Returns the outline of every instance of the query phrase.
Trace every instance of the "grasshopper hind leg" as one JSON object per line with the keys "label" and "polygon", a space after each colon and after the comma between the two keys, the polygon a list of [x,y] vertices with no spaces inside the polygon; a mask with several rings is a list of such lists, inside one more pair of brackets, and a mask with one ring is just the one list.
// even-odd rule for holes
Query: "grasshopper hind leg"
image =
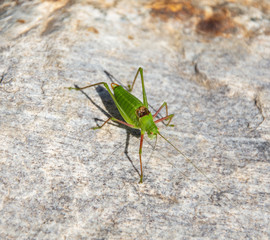
{"label": "grasshopper hind leg", "polygon": [[93,127],[90,129],[95,130],[100,129],[113,118],[111,117],[109,118],[100,126]]}
{"label": "grasshopper hind leg", "polygon": [[105,121],[101,126],[92,127],[91,129],[95,130],[98,129],[102,128],[103,126],[111,120],[115,122],[117,122],[132,128],[134,128],[136,127],[131,124],[127,124],[129,123],[124,122],[113,117],[111,117]]}

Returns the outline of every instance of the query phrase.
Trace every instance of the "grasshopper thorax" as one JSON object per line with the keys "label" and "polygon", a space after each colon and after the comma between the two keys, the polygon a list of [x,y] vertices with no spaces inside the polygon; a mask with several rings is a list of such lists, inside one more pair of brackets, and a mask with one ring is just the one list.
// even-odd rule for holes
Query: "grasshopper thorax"
{"label": "grasshopper thorax", "polygon": [[142,106],[137,109],[136,110],[136,114],[140,123],[140,127],[142,132],[147,132],[149,138],[151,139],[155,138],[158,132],[158,129],[155,123],[154,122],[153,117],[149,110],[144,106]]}

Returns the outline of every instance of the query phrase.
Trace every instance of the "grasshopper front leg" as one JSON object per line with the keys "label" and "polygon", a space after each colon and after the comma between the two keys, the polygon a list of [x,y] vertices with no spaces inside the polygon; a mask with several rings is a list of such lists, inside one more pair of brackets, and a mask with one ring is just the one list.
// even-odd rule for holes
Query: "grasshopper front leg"
{"label": "grasshopper front leg", "polygon": [[166,126],[170,126],[172,127],[175,125],[169,125],[174,115],[175,114],[172,114],[168,115],[168,107],[166,102],[165,101],[153,116],[154,119],[162,109],[165,105],[166,111],[166,116],[155,121],[155,123],[157,123],[165,120],[169,120],[169,121],[166,125]]}
{"label": "grasshopper front leg", "polygon": [[142,183],[143,181],[143,177],[142,162],[142,158],[141,157],[142,153],[142,149],[143,143],[144,135],[145,134],[141,133],[140,145],[139,152],[140,167],[141,173],[140,178],[140,182],[138,183]]}

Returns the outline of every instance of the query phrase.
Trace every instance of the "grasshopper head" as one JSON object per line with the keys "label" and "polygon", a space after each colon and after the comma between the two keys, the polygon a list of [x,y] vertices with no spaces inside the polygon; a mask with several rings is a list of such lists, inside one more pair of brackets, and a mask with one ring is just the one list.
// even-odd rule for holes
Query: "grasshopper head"
{"label": "grasshopper head", "polygon": [[147,132],[149,138],[152,139],[156,138],[156,137],[159,132],[157,127],[155,124],[155,128],[153,128],[148,131]]}
{"label": "grasshopper head", "polygon": [[140,123],[142,132],[147,132],[149,138],[152,139],[156,138],[156,137],[159,132],[157,127],[153,120],[153,118],[151,114],[149,114],[144,116],[140,118],[139,119]]}

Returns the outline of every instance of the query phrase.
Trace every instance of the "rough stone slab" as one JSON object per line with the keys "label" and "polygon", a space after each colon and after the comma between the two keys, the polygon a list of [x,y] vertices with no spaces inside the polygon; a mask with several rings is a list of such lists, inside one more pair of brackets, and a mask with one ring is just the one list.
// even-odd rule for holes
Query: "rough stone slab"
{"label": "rough stone slab", "polygon": [[[241,1],[237,4],[220,1],[67,1],[18,1],[0,2],[0,222],[0,239],[226,239],[270,239],[270,175],[270,23],[269,19],[270,7],[268,1]],[[174,113],[173,128],[159,123],[160,132],[187,155],[217,186],[212,184],[167,143],[159,137],[154,151],[155,142],[145,138],[143,150],[144,183],[139,185],[139,168],[138,153],[140,132],[115,123],[107,124],[103,129],[94,131],[90,129],[108,118],[109,114],[119,118],[119,114],[106,90],[101,86],[83,91],[70,91],[65,88],[76,85],[83,86],[92,83],[113,81],[126,86],[131,83],[139,66],[144,68],[145,84],[151,112],[155,112],[165,100],[168,104],[170,113]],[[141,84],[137,82],[133,93],[141,98]]]}

